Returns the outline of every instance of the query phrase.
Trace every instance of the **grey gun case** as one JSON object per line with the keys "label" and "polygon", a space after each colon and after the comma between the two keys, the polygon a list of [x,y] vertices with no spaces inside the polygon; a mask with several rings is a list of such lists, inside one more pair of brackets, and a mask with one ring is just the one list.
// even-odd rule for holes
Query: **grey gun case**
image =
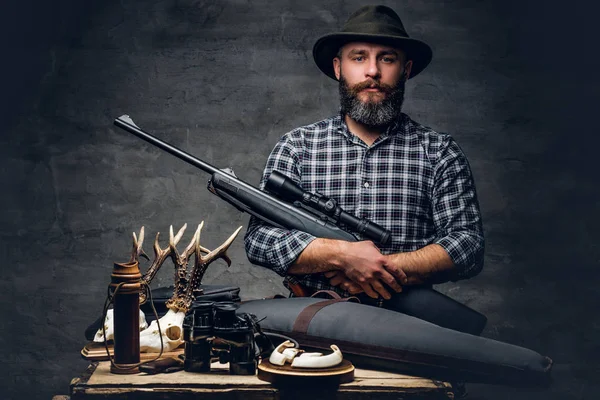
{"label": "grey gun case", "polygon": [[552,360],[529,349],[490,339],[441,327],[432,323],[401,313],[373,306],[335,299],[307,298],[298,297],[256,300],[243,302],[237,312],[253,313],[259,320],[262,330],[292,337],[304,348],[319,349],[330,352],[330,344],[336,344],[347,358],[358,367],[380,369],[444,380],[523,386],[545,386],[549,384]]}

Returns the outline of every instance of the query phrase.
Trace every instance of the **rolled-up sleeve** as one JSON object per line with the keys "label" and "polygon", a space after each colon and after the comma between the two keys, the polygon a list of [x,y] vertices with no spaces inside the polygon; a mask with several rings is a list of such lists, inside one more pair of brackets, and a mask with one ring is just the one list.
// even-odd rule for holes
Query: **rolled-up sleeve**
{"label": "rolled-up sleeve", "polygon": [[451,258],[455,265],[452,281],[469,278],[478,274],[483,267],[484,243],[483,229],[475,186],[469,164],[461,149],[451,137],[447,136],[439,150],[434,173],[433,206],[433,216],[437,237],[435,242],[444,248]]}
{"label": "rolled-up sleeve", "polygon": [[[244,238],[245,248],[248,258],[252,263],[269,268],[281,276],[286,276],[288,269],[303,251],[316,237],[305,232],[274,227],[255,217],[251,217],[249,225]],[[298,168],[300,157],[289,134],[283,136],[274,148],[269,157],[260,183],[260,190],[264,189],[267,180],[273,170],[279,171],[291,179],[297,184],[300,184],[301,176]]]}

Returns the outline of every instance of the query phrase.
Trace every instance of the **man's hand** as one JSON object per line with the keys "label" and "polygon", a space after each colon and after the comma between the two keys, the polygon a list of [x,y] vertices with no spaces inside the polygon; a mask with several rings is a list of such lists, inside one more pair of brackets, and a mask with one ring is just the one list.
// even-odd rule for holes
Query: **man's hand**
{"label": "man's hand", "polygon": [[372,241],[350,242],[331,239],[317,238],[308,245],[293,264],[288,269],[288,273],[294,275],[335,272],[339,271],[335,275],[330,274],[333,281],[332,285],[351,289],[357,293],[363,291],[372,298],[377,298],[381,296],[386,299],[392,298],[386,286],[397,292],[402,291],[402,285],[406,284],[407,278],[400,263],[393,263],[389,257],[382,254]]}
{"label": "man's hand", "polygon": [[340,269],[344,272],[345,276],[353,282],[361,287],[366,294],[373,298],[381,296],[385,299],[392,298],[384,284],[397,292],[402,291],[402,284],[406,283],[407,277],[401,269],[397,267],[388,269],[386,266],[389,262],[388,257],[382,254],[372,241],[362,241],[360,242],[346,242],[342,247],[340,256],[342,260]]}
{"label": "man's hand", "polygon": [[333,286],[339,287],[353,295],[363,292],[363,290],[361,286],[355,283],[347,277],[343,271],[337,270],[329,271],[324,273],[325,277],[329,279],[329,283]]}

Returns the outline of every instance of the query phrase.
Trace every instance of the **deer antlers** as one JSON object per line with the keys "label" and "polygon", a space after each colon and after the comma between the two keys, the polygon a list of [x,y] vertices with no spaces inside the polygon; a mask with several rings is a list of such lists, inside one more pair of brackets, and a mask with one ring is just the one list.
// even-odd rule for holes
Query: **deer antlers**
{"label": "deer antlers", "polygon": [[[183,252],[179,253],[176,247],[187,228],[187,223],[174,235],[172,226],[170,226],[169,239],[169,246],[162,249],[159,244],[159,233],[156,234],[154,245],[154,259],[147,271],[142,278],[142,282],[148,286],[164,262],[170,255],[175,267],[175,289],[172,297],[167,303],[167,308],[177,311],[187,311],[194,299],[204,274],[211,263],[220,258],[224,260],[230,267],[231,261],[226,252],[237,236],[242,227],[241,226],[222,244],[217,249],[210,251],[200,245],[200,235],[204,222],[200,222],[190,242]],[[144,237],[144,227],[142,227],[138,236],[133,232],[133,244],[130,262],[139,261],[140,256],[149,259],[142,248]],[[195,254],[195,263],[188,274],[188,266],[191,256]],[[140,295],[140,303],[144,303],[147,299],[148,293],[144,290]]]}

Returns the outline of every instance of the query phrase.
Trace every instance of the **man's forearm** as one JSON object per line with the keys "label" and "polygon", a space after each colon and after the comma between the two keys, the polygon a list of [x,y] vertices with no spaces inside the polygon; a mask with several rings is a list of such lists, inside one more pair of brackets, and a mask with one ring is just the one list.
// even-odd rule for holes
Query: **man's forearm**
{"label": "man's forearm", "polygon": [[[392,254],[386,257],[386,268],[396,270],[402,270],[408,278],[406,284],[439,283],[447,281],[455,267],[454,263],[443,247],[437,244],[431,244],[415,251]],[[320,273],[337,270],[345,271],[344,258],[350,250],[344,246],[348,243],[337,240],[319,238],[311,242],[289,268],[287,273],[294,275]]]}
{"label": "man's forearm", "polygon": [[341,261],[339,255],[342,250],[343,242],[338,240],[331,239],[317,238],[310,243],[303,251],[293,264],[288,269],[288,274],[294,275],[298,275],[320,273],[334,270],[338,270],[342,268]]}
{"label": "man's forearm", "polygon": [[391,266],[402,269],[406,273],[408,280],[407,284],[438,283],[446,282],[454,269],[455,265],[450,257],[443,247],[437,244],[430,244],[416,251],[399,253],[388,255]]}

